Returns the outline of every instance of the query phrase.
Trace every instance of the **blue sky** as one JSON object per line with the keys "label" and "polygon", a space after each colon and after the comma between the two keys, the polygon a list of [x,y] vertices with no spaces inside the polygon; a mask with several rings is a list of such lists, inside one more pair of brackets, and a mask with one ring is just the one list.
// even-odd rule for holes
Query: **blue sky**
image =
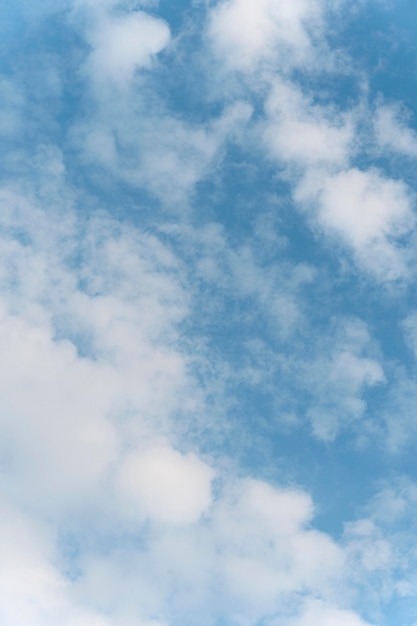
{"label": "blue sky", "polygon": [[0,146],[0,351],[0,624],[16,626],[417,626],[416,471],[417,414],[416,184],[417,130],[415,97],[417,12],[411,0],[193,0],[176,2],[145,0],[16,0],[0,7]]}

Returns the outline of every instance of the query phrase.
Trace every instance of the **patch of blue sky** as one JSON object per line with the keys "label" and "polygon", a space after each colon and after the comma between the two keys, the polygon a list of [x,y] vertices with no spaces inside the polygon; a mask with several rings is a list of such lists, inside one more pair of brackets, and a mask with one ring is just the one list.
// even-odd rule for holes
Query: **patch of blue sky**
{"label": "patch of blue sky", "polygon": [[339,32],[339,40],[342,46],[351,52],[354,66],[357,58],[357,68],[366,71],[366,76],[373,93],[383,95],[385,98],[399,100],[413,111],[414,107],[413,87],[415,70],[415,25],[417,17],[415,6],[408,0],[401,0],[397,3],[389,2],[385,4],[374,2],[367,3],[360,12],[353,11],[354,17],[348,28]]}

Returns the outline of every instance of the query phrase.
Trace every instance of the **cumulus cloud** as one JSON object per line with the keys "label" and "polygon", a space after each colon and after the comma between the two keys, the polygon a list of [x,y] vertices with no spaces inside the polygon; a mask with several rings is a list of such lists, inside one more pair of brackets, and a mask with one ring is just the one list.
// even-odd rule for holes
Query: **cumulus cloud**
{"label": "cumulus cloud", "polygon": [[386,180],[375,172],[364,173],[358,170],[350,170],[345,173],[341,173],[330,179],[323,189],[321,201],[321,214],[320,219],[323,225],[339,230],[352,243],[355,248],[361,248],[369,245],[372,241],[405,234],[411,227],[413,222],[410,199],[404,186],[401,182]]}
{"label": "cumulus cloud", "polygon": [[[357,150],[357,114],[353,111],[349,113],[338,112],[333,106],[313,104],[308,95],[298,86],[290,82],[275,81],[265,104],[266,119],[264,123],[263,140],[269,154],[286,168],[288,178],[293,181],[295,201],[300,204],[320,231],[331,237],[335,236],[353,250],[357,263],[382,280],[390,280],[407,275],[407,259],[402,248],[401,238],[410,233],[414,225],[413,200],[410,190],[402,180],[396,180],[375,169],[363,170],[350,166]],[[389,125],[383,123],[384,131],[389,132]],[[394,131],[390,134],[400,137],[400,133]]]}
{"label": "cumulus cloud", "polygon": [[[279,615],[290,623],[295,618],[287,603],[301,593],[323,597],[341,616],[336,581],[343,581],[344,551],[331,537],[311,527],[315,510],[310,496],[303,490],[225,475],[221,469],[200,459],[196,452],[180,452],[175,446],[177,413],[198,410],[203,393],[192,376],[176,330],[188,310],[179,261],[169,248],[154,236],[128,231],[104,215],[95,217],[89,226],[73,213],[64,229],[59,220],[50,222],[35,201],[4,191],[2,201],[5,207],[1,235],[2,249],[7,255],[2,274],[3,298],[0,340],[4,356],[1,377],[5,411],[0,425],[3,443],[1,454],[6,498],[23,522],[11,522],[26,535],[25,542],[8,540],[10,559],[3,562],[8,600],[1,608],[12,626],[24,618],[34,624],[102,625],[147,626],[173,623],[169,615],[177,615],[182,624],[213,623],[224,610],[240,623],[249,624]],[[74,267],[71,257],[82,254],[83,263]],[[214,493],[215,470],[221,482]],[[84,232],[81,241],[70,234]],[[69,540],[76,546],[66,551]]]}
{"label": "cumulus cloud", "polygon": [[[250,625],[261,620],[274,624],[276,616],[280,616],[283,623],[292,623],[290,618],[307,605],[311,594],[326,598],[325,602],[338,606],[337,589],[343,578],[344,551],[326,535],[308,528],[313,512],[311,500],[306,493],[289,488],[273,487],[260,481],[228,480],[203,520],[191,526],[173,531],[170,525],[160,526],[149,535],[146,544],[141,544],[135,552],[115,549],[106,555],[84,554],[81,560],[83,573],[76,583],[77,594],[101,606],[103,610],[123,611],[122,607],[162,615],[166,612],[177,617],[183,624],[194,624],[197,617],[203,625],[215,623],[225,611],[233,622]],[[135,600],[132,589],[146,590],[146,595]],[[299,594],[305,594],[306,602],[300,600]],[[157,578],[148,575],[151,570]]]}
{"label": "cumulus cloud", "polygon": [[309,81],[291,74],[297,66],[305,73],[313,62],[317,71],[336,71],[337,63],[331,68],[317,58],[330,59],[331,55],[322,53],[326,46],[326,17],[335,6],[321,2],[262,2],[254,4],[243,0],[232,0],[218,4],[212,9],[208,30],[215,52],[232,71],[264,78],[249,84],[254,96],[263,101],[265,115],[257,130],[269,158],[275,160],[283,170],[283,176],[292,185],[294,201],[307,211],[311,226],[331,240],[338,240],[353,252],[355,263],[383,282],[406,277],[408,260],[402,239],[414,226],[412,194],[404,181],[392,178],[384,172],[356,167],[355,161],[359,154],[368,150],[369,137],[364,138],[363,126],[372,116],[372,125],[378,149],[413,157],[415,141],[414,133],[407,125],[399,106],[378,103],[375,113],[360,99],[348,108],[340,108],[335,100],[330,102],[326,94],[310,89]]}
{"label": "cumulus cloud", "polygon": [[[1,339],[3,353],[1,386],[7,408],[1,421],[4,437],[3,451],[10,472],[9,482],[16,497],[29,495],[33,506],[58,511],[94,494],[104,485],[109,468],[118,456],[126,436],[132,445],[151,428],[151,419],[164,433],[169,417],[176,411],[198,405],[197,396],[188,385],[186,357],[174,347],[177,326],[186,314],[187,300],[179,280],[170,280],[175,260],[160,242],[150,236],[139,237],[119,230],[117,224],[99,218],[84,235],[81,251],[74,235],[82,225],[78,222],[71,236],[70,218],[60,224],[48,220],[44,212],[15,194],[4,192],[1,199],[4,208],[1,241],[4,260],[1,277],[2,290]],[[82,255],[86,263],[71,271],[69,257]],[[24,243],[8,229],[8,220],[13,231],[24,232],[30,243]],[[133,417],[118,428],[117,419],[126,412]]]}
{"label": "cumulus cloud", "polygon": [[338,236],[352,247],[358,259],[364,267],[382,279],[394,279],[406,274],[406,260],[401,249],[401,244],[395,242],[411,232],[415,222],[410,192],[402,181],[393,180],[374,170],[364,171],[353,168],[333,175],[323,177],[311,175],[298,188],[296,198],[305,204],[314,201],[317,207],[317,222],[324,231]]}
{"label": "cumulus cloud", "polygon": [[286,82],[275,80],[265,105],[265,111],[267,115],[264,132],[264,141],[272,155],[277,159],[302,171],[306,168],[327,168],[331,170],[345,166],[348,162],[354,140],[354,125],[352,116],[340,114],[334,108],[313,104],[308,96],[296,85]]}
{"label": "cumulus cloud", "polygon": [[74,143],[81,152],[86,163],[94,169],[101,167],[115,178],[135,187],[144,187],[165,204],[184,208],[197,183],[218,169],[224,146],[231,142],[251,117],[252,107],[243,100],[227,104],[215,115],[211,116],[202,123],[192,123],[172,107],[168,107],[155,85],[149,70],[158,63],[157,54],[169,47],[171,35],[166,22],[143,11],[124,10],[120,7],[106,6],[98,8],[95,4],[82,3],[74,14],[74,21],[91,49],[82,65],[81,76],[84,80],[88,115],[77,120],[72,129],[71,135]]}
{"label": "cumulus cloud", "polygon": [[113,88],[125,89],[129,87],[137,69],[149,67],[153,57],[166,47],[170,40],[170,31],[166,22],[139,11],[118,15],[104,15],[98,20],[88,37],[92,50],[86,62],[86,68],[97,88],[106,88],[107,84]]}
{"label": "cumulus cloud", "polygon": [[129,453],[124,459],[119,475],[120,488],[122,492],[137,510],[138,515],[148,516],[157,521],[178,524],[195,522],[209,507],[211,503],[211,483],[213,476],[213,470],[194,455],[183,455],[169,447],[165,446],[134,453]]}
{"label": "cumulus cloud", "polygon": [[319,623],[324,626],[333,626],[336,624],[339,626],[366,626],[367,623],[362,620],[354,613],[350,611],[340,610],[331,606],[327,606],[323,603],[318,601],[312,601],[306,608],[303,614],[294,620],[289,621],[287,626],[312,626]]}
{"label": "cumulus cloud", "polygon": [[293,1],[287,0],[278,3],[271,0],[264,0],[254,3],[249,0],[228,0],[217,5],[211,12],[208,32],[216,53],[225,59],[230,68],[245,71],[254,71],[259,63],[265,62],[269,65],[278,64],[281,69],[291,69],[295,66],[309,63],[313,49],[311,33],[320,28],[322,15],[322,2]]}

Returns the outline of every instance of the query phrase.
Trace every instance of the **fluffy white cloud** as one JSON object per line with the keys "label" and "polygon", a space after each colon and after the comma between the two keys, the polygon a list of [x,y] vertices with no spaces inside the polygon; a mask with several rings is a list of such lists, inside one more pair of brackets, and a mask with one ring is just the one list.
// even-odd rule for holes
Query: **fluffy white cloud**
{"label": "fluffy white cloud", "polygon": [[310,33],[321,26],[322,2],[302,0],[283,0],[279,2],[272,0],[260,0],[256,3],[249,0],[227,0],[218,4],[211,12],[209,27],[209,35],[216,53],[222,57],[230,68],[252,72],[261,61],[272,65],[279,63],[282,69],[290,69],[293,65],[310,63],[313,47]]}
{"label": "fluffy white cloud", "polygon": [[334,591],[333,583],[341,574],[344,559],[342,551],[328,536],[307,528],[313,514],[312,499],[305,493],[291,489],[276,488],[259,481],[245,481],[240,485],[236,485],[234,494],[219,501],[212,514],[216,530],[215,541],[223,548],[218,575],[224,578],[224,590],[230,596],[228,602],[232,603],[233,611],[242,618],[246,613],[248,622],[255,621],[263,614],[285,611],[286,599],[303,589],[331,595]]}
{"label": "fluffy white cloud", "polygon": [[275,79],[265,104],[266,119],[263,134],[265,143],[272,156],[283,163],[293,167],[298,171],[305,171],[305,168],[327,168],[331,171],[344,166],[348,163],[355,135],[354,121],[351,115],[339,114],[333,107],[314,104],[310,98],[295,84]]}
{"label": "fluffy white cloud", "polygon": [[86,67],[93,81],[98,89],[106,87],[107,81],[112,88],[116,87],[122,89],[129,87],[136,70],[149,67],[153,57],[167,46],[170,40],[170,30],[166,23],[143,12],[133,12],[128,14],[114,15],[104,15],[99,19],[88,37],[92,50],[87,61]]}
{"label": "fluffy white cloud", "polygon": [[325,48],[325,16],[336,5],[324,2],[275,2],[268,0],[256,3],[243,0],[229,0],[216,5],[210,14],[209,33],[215,52],[230,70],[247,73],[263,80],[250,83],[250,88],[264,101],[265,119],[256,127],[267,153],[284,169],[284,177],[292,184],[294,200],[306,209],[313,228],[334,241],[335,237],[354,253],[355,263],[383,282],[407,277],[407,251],[399,240],[410,233],[414,225],[411,194],[406,184],[375,170],[363,170],[354,166],[356,154],[369,149],[361,128],[372,116],[373,138],[380,149],[412,156],[416,154],[414,133],[406,124],[399,108],[383,104],[376,107],[376,116],[362,101],[348,110],[339,110],[335,102],[329,104],[325,96],[319,97],[289,72],[301,63],[302,71],[307,71],[312,62],[319,71],[326,68],[325,57],[330,61],[331,55],[321,53]]}
{"label": "fluffy white cloud", "polygon": [[232,622],[249,626],[261,620],[273,624],[273,615],[281,615],[283,623],[300,607],[299,594],[305,594],[306,601],[314,595],[338,602],[338,586],[343,585],[345,560],[343,550],[326,535],[310,529],[309,525],[313,512],[311,500],[306,493],[288,488],[275,488],[261,481],[225,479],[222,488],[204,519],[195,524],[174,528],[170,525],[151,526],[145,542],[141,541],[133,551],[116,545],[106,554],[84,554],[80,560],[82,574],[75,585],[76,592],[87,604],[97,606],[103,611],[138,611],[161,616],[166,612],[177,617],[184,624],[212,624],[226,612]]}
{"label": "fluffy white cloud", "polygon": [[[365,415],[365,391],[384,381],[384,372],[365,325],[352,319],[326,337],[308,337],[310,349],[301,348],[305,318],[296,291],[315,277],[308,265],[277,261],[275,233],[269,238],[273,261],[257,257],[251,243],[230,245],[216,224],[199,231],[179,220],[171,230],[166,224],[139,226],[138,214],[126,215],[125,224],[91,208],[88,197],[65,187],[65,158],[55,149],[44,145],[33,158],[32,184],[20,182],[21,193],[0,191],[0,398],[0,483],[2,494],[0,522],[0,621],[10,626],[195,626],[212,626],[227,617],[240,626],[259,624],[294,626],[362,626],[354,586],[400,562],[375,523],[364,520],[348,526],[341,542],[316,529],[311,495],[283,481],[281,485],[245,477],[252,469],[236,471],[229,459],[205,462],[198,452],[198,437],[224,415],[234,399],[222,392],[229,379],[217,374],[236,367],[236,377],[267,386],[278,361],[297,389],[308,395],[308,415],[317,438],[329,441],[350,422]],[[163,105],[145,74],[171,40],[167,24],[136,9],[148,3],[84,0],[75,3],[87,18],[79,30],[91,48],[82,66],[92,88],[79,104],[86,116],[71,130],[93,171],[103,165],[120,180],[144,187],[170,209],[185,204],[191,190],[207,173],[220,171],[223,146],[238,135],[251,118],[253,108],[242,100],[218,108],[221,112],[203,122],[189,121]],[[355,137],[354,116],[320,104],[293,83],[269,76],[264,121],[253,125],[269,155],[285,166],[285,174],[316,227],[345,241],[365,266],[393,277],[401,274],[399,252],[392,240],[406,234],[413,223],[407,187],[374,171],[364,172],[350,165]],[[321,28],[323,2],[231,0],[217,4],[210,14],[210,38],[228,67],[250,72],[265,65],[285,71],[316,59],[313,40]],[[225,307],[215,319],[224,331],[226,297],[202,296],[201,281],[218,295],[223,289],[250,327],[252,308],[262,309],[256,337],[246,341],[261,362],[271,335],[267,364],[240,372],[239,356],[217,369],[208,353],[203,330],[209,307]],[[208,369],[220,388],[215,417],[207,409]],[[187,266],[174,251],[184,243],[194,247]],[[195,339],[186,326],[194,307],[199,315]],[[188,229],[194,242],[170,240],[170,234]],[[109,201],[124,203],[125,186],[121,186]],[[403,499],[390,501],[390,516],[403,507]],[[14,108],[18,93],[4,86]],[[277,353],[290,337],[295,342],[281,354]],[[261,318],[274,329],[258,328]],[[399,262],[388,273],[389,258]],[[71,175],[78,180],[82,173],[75,167]],[[230,435],[230,446],[240,446]]]}
{"label": "fluffy white cloud", "polygon": [[376,170],[363,171],[353,168],[331,175],[312,171],[299,186],[296,193],[296,199],[307,207],[311,202],[316,205],[318,226],[326,232],[337,236],[351,246],[358,260],[364,267],[382,280],[395,279],[406,274],[406,260],[400,245],[395,241],[405,235],[409,234],[415,223],[410,193],[407,187],[402,181],[388,178]]}
{"label": "fluffy white cloud", "polygon": [[179,524],[196,522],[202,514],[208,509],[211,503],[211,483],[213,476],[213,470],[201,461],[194,454],[183,455],[167,446],[148,449],[142,452],[131,452],[124,458],[119,475],[119,486],[128,503],[134,508],[139,516],[148,516],[156,521]]}
{"label": "fluffy white cloud", "polygon": [[88,116],[77,120],[72,129],[71,135],[76,147],[82,151],[84,161],[94,167],[103,167],[115,177],[136,187],[143,186],[169,206],[184,209],[189,195],[197,183],[219,167],[218,159],[226,142],[233,142],[241,127],[245,126],[252,113],[252,107],[241,100],[224,106],[220,114],[207,119],[204,123],[192,123],[168,108],[155,88],[149,70],[158,53],[169,45],[170,31],[165,22],[142,11],[133,11],[131,6],[116,10],[110,6],[99,7],[94,4],[81,3],[75,13],[77,26],[92,49],[82,65],[82,75],[85,79]]}
{"label": "fluffy white cloud", "polygon": [[390,237],[400,236],[409,231],[413,223],[410,198],[403,183],[385,178],[374,171],[365,172],[355,169],[345,172],[341,172],[328,180],[323,189],[320,199],[320,222],[326,227],[340,232],[356,249],[360,249],[376,241]]}
{"label": "fluffy white cloud", "polygon": [[1,427],[3,434],[3,451],[10,459],[10,487],[14,482],[11,477],[15,474],[12,468],[18,466],[14,487],[15,495],[32,494],[34,502],[43,494],[41,506],[46,504],[50,498],[54,498],[54,509],[57,505],[57,499],[61,499],[61,506],[73,498],[82,499],[86,490],[91,496],[91,489],[113,458],[117,449],[117,439],[113,427],[105,419],[105,406],[109,397],[99,391],[104,385],[109,392],[111,388],[111,375],[109,371],[95,372],[94,366],[86,360],[78,359],[74,347],[68,342],[54,342],[47,330],[24,322],[13,316],[7,316],[3,314],[0,326],[0,342],[4,358],[1,368],[1,387],[4,400]]}
{"label": "fluffy white cloud", "polygon": [[[286,168],[288,178],[293,184],[295,201],[304,207],[313,225],[328,236],[335,236],[352,249],[358,263],[381,280],[390,280],[407,275],[407,259],[397,240],[410,233],[415,223],[411,193],[404,181],[392,179],[375,169],[365,171],[350,166],[358,146],[357,130],[358,112],[340,113],[333,106],[316,104],[300,87],[291,82],[275,79],[271,84],[271,89],[265,104],[266,118],[263,123],[263,142],[269,154]],[[380,130],[380,143],[383,142],[382,131],[396,137],[402,144],[410,146],[411,138],[405,139],[406,129],[393,128],[394,118],[391,110],[381,107],[375,122]],[[386,123],[386,115],[390,116],[390,124]]]}
{"label": "fluffy white cloud", "polygon": [[274,489],[270,486],[264,483],[254,481],[248,483],[247,489],[242,499],[242,505],[244,509],[248,514],[260,519],[268,526],[275,531],[284,534],[290,534],[310,521],[313,514],[313,505],[311,500],[308,495],[302,492],[280,490]]}
{"label": "fluffy white cloud", "polygon": [[[111,626],[112,621],[102,614],[74,602],[70,591],[68,579],[61,573],[56,565],[59,558],[54,541],[55,529],[49,525],[40,524],[17,511],[6,507],[3,502],[1,508],[0,537],[0,545],[2,556],[0,567],[0,620],[9,626],[21,626],[26,623],[35,626],[52,626],[58,622],[64,626]],[[147,626],[139,621],[128,626]]]}
{"label": "fluffy white cloud", "polygon": [[319,601],[310,601],[302,615],[286,623],[289,626],[315,626],[319,624],[323,626],[370,626],[369,623],[363,621],[358,615],[351,611],[341,610],[334,607],[328,606],[324,603]]}
{"label": "fluffy white cloud", "polygon": [[[284,623],[295,616],[287,607],[301,595],[323,598],[331,606],[339,607],[339,589],[344,582],[345,550],[327,535],[312,528],[314,510],[310,496],[303,491],[254,480],[237,479],[218,468],[211,468],[194,454],[177,452],[184,427],[176,428],[178,414],[198,418],[204,394],[190,373],[191,345],[185,350],[179,330],[190,308],[189,297],[185,291],[186,273],[170,248],[153,235],[124,227],[107,217],[98,215],[87,222],[66,207],[64,220],[39,208],[35,201],[4,191],[0,199],[3,206],[0,243],[4,259],[1,276],[3,310],[0,322],[0,346],[4,355],[0,375],[4,411],[0,422],[3,495],[20,512],[25,535],[36,538],[27,544],[6,529],[12,556],[3,561],[6,601],[1,603],[10,626],[21,626],[22,620],[38,626],[61,623],[67,626],[152,626],[169,624],[172,614],[183,624],[212,624],[222,613],[247,626],[280,614]],[[370,364],[364,375],[352,375],[353,394],[373,375]],[[47,170],[48,183],[62,174],[59,158]],[[350,333],[350,350],[362,342],[360,329]],[[220,480],[214,496],[211,491],[215,469]],[[58,186],[62,203],[69,201]]]}
{"label": "fluffy white cloud", "polygon": [[[0,197],[3,209],[0,242],[4,262],[0,273],[1,291],[0,343],[4,358],[0,365],[4,412],[0,420],[2,439],[1,451],[8,477],[8,491],[14,499],[28,499],[34,507],[60,516],[66,509],[102,499],[111,464],[115,462],[127,439],[132,446],[157,428],[159,434],[171,431],[170,419],[176,411],[198,410],[199,393],[189,377],[186,355],[177,349],[177,326],[184,318],[187,308],[187,298],[181,284],[181,269],[169,250],[152,236],[131,233],[106,218],[93,219],[86,231],[69,209],[66,219],[50,219],[35,204],[4,190]],[[85,260],[74,268],[70,260],[74,255]],[[85,231],[81,240],[76,239],[80,229]]]}

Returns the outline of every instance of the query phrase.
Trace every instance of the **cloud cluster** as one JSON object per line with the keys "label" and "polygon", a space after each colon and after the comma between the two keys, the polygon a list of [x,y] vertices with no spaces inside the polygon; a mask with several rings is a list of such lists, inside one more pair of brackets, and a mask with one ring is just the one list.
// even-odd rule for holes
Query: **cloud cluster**
{"label": "cloud cluster", "polygon": [[71,209],[72,195],[58,182],[65,212],[54,216],[36,196],[25,197],[12,190],[2,189],[1,247],[3,254],[0,342],[3,357],[1,369],[2,417],[0,425],[3,499],[2,534],[7,540],[0,578],[1,616],[11,626],[63,623],[67,626],[152,626],[199,623],[212,625],[226,612],[236,624],[270,623],[311,624],[319,615],[322,620],[338,618],[353,626],[364,623],[346,605],[338,589],[345,584],[344,549],[325,534],[311,528],[314,510],[310,495],[295,488],[274,486],[258,480],[229,476],[215,462],[187,448],[187,438],[180,433],[192,413],[195,421],[204,409],[204,392],[192,372],[192,345],[185,351],[179,331],[190,309],[182,263],[157,236],[125,227],[104,214],[87,220]]}
{"label": "cloud cluster", "polygon": [[80,77],[86,92],[86,115],[76,121],[72,129],[73,142],[90,168],[103,168],[118,180],[122,180],[135,187],[145,188],[171,209],[184,209],[196,184],[218,168],[223,148],[248,121],[252,112],[251,107],[242,101],[223,106],[218,115],[211,116],[204,122],[194,123],[185,119],[182,114],[166,104],[152,74],[160,69],[159,54],[163,52],[172,57],[176,52],[170,49],[171,35],[169,27],[165,21],[139,10],[127,11],[118,2],[107,6],[79,3],[73,19],[90,49],[83,63]]}
{"label": "cloud cluster", "polygon": [[315,62],[312,57],[315,52],[314,40],[322,28],[324,3],[320,1],[307,2],[303,0],[275,2],[271,0],[262,0],[256,4],[246,0],[228,0],[217,4],[211,12],[208,33],[217,54],[224,58],[229,68],[245,72],[254,71],[261,65],[274,66],[290,70],[298,66],[304,67]]}
{"label": "cloud cluster", "polygon": [[[267,155],[284,168],[286,178],[291,182],[294,200],[307,215],[313,230],[336,242],[345,244],[351,251],[357,264],[382,282],[400,279],[409,276],[407,251],[403,249],[403,240],[411,233],[414,223],[412,194],[406,183],[385,171],[356,165],[355,161],[368,150],[369,141],[362,129],[374,115],[368,105],[360,100],[346,110],[325,96],[317,99],[317,90],[310,88],[308,74],[313,66],[318,74],[335,73],[343,67],[337,57],[327,50],[328,12],[332,7],[326,2],[264,2],[255,4],[243,0],[222,2],[212,10],[208,31],[216,55],[220,55],[230,71],[239,71],[250,80],[250,88],[256,97],[264,98],[264,113],[261,134]],[[372,126],[378,148],[413,157],[414,153],[414,135],[401,118],[401,111],[393,106],[379,105]]]}
{"label": "cloud cluster", "polygon": [[143,12],[138,11],[125,15],[111,17],[105,14],[96,25],[89,37],[89,41],[92,49],[87,62],[86,70],[92,77],[98,88],[109,85],[114,89],[128,89],[133,79],[135,71],[149,67],[153,58],[169,44],[170,38],[169,26],[161,20],[154,18]]}
{"label": "cloud cluster", "polygon": [[[319,80],[343,69],[341,55],[328,44],[329,12],[343,4],[321,0],[223,0],[205,8],[193,2],[199,24],[176,37],[154,2],[79,0],[57,8],[67,38],[44,72],[34,111],[45,109],[36,131],[24,142],[20,133],[31,98],[30,89],[12,78],[1,78],[0,135],[17,140],[0,185],[0,489],[0,622],[8,626],[219,626],[227,621],[232,626],[370,626],[382,623],[381,607],[399,597],[412,597],[417,559],[406,550],[417,499],[414,483],[405,480],[385,487],[365,506],[351,506],[338,534],[326,528],[309,492],[291,478],[299,433],[322,450],[348,429],[376,434],[386,453],[401,449],[415,430],[417,320],[410,307],[401,326],[409,368],[386,358],[365,310],[349,299],[358,269],[375,288],[410,277],[411,235],[414,227],[413,195],[406,181],[389,171],[389,159],[372,166],[365,160],[373,151],[413,159],[416,141],[402,108],[380,100],[369,105],[364,96],[346,106],[331,98]],[[342,278],[351,290],[344,297],[322,268],[322,257],[303,251],[323,242],[327,264],[350,255],[357,267],[348,265]],[[261,457],[262,471],[241,444],[258,437],[257,415],[266,428],[275,459]],[[275,185],[288,185],[291,218],[303,224],[291,240],[282,204],[272,197]],[[250,172],[259,167],[280,172],[264,192],[262,178],[252,190]],[[287,423],[299,428],[287,449],[276,428],[281,408]],[[367,400],[381,391],[386,402],[376,418],[369,416]],[[201,50],[185,60],[179,53],[182,37]],[[51,6],[45,7],[45,31],[36,32],[36,46],[55,18]],[[207,67],[219,73],[215,89],[204,83]],[[202,110],[183,104],[189,98],[202,103]],[[263,410],[265,396],[275,402],[273,410]],[[232,167],[243,172],[226,181]],[[252,214],[244,215],[249,192]],[[175,72],[181,70],[184,83],[175,82]],[[66,101],[57,113],[55,101]]]}

